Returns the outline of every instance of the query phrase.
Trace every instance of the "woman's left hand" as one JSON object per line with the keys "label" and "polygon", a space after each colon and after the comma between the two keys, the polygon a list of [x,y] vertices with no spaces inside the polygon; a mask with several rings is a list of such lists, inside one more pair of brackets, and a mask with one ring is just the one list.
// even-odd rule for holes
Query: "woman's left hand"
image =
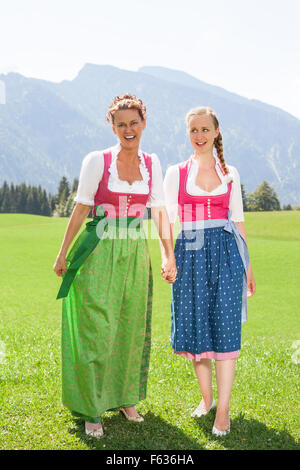
{"label": "woman's left hand", "polygon": [[177,273],[176,263],[174,255],[164,259],[161,266],[161,273],[163,280],[165,280],[169,283],[173,283],[176,281]]}
{"label": "woman's left hand", "polygon": [[256,291],[256,283],[253,274],[252,269],[250,264],[247,275],[247,297],[249,297],[253,296]]}

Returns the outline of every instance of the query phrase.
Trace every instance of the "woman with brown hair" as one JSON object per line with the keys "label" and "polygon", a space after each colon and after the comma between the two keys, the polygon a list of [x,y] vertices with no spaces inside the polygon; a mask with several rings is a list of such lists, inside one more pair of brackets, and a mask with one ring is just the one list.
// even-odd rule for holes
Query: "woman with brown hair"
{"label": "woman with brown hair", "polygon": [[169,168],[166,174],[164,184],[167,207],[172,228],[178,213],[181,224],[181,232],[176,241],[175,254],[178,271],[177,280],[172,286],[171,319],[171,344],[175,353],[193,360],[195,371],[202,395],[202,401],[192,414],[192,417],[199,417],[208,413],[215,405],[212,390],[212,378],[211,359],[215,360],[216,376],[218,392],[218,403],[216,417],[212,432],[216,435],[224,435],[230,431],[229,405],[234,376],[236,360],[240,353],[241,343],[241,323],[247,319],[247,289],[249,297],[255,293],[255,283],[249,259],[244,222],[243,208],[239,175],[235,168],[226,164],[223,154],[223,145],[218,120],[213,110],[207,107],[203,107],[190,110],[186,117],[187,130],[194,153],[187,161]]}
{"label": "woman with brown hair", "polygon": [[[57,275],[64,278],[57,298],[62,298],[62,401],[71,411],[73,416],[80,417],[85,421],[85,433],[99,439],[103,434],[101,415],[108,410],[120,410],[129,421],[140,422],[144,419],[136,412],[135,405],[146,396],[146,391],[151,338],[152,278],[150,259],[143,226],[143,216],[146,205],[151,208],[151,215],[157,227],[166,255],[163,261],[163,269],[171,283],[176,279],[176,265],[171,241],[169,220],[164,204],[162,173],[158,157],[154,154],[150,155],[140,150],[140,140],[146,124],[146,109],[142,101],[133,95],[127,94],[115,98],[110,107],[107,118],[118,139],[118,144],[108,149],[89,153],[83,160],[75,206],[68,225],[61,248],[53,268]],[[93,218],[76,240],[68,255],[67,250],[88,214],[93,205]]]}

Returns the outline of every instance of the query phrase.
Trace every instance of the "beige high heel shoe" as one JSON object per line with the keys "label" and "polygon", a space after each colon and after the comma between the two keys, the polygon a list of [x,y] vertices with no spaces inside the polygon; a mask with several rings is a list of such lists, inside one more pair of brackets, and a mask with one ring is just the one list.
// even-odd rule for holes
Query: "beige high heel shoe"
{"label": "beige high heel shoe", "polygon": [[224,430],[220,430],[215,426],[215,422],[212,429],[212,434],[218,436],[224,436],[229,433],[230,433],[230,416],[229,419],[229,425],[228,429]]}
{"label": "beige high heel shoe", "polygon": [[128,421],[139,423],[144,421],[144,419],[143,417],[139,415],[135,417],[129,416],[125,410],[124,408],[120,408],[120,412],[122,412],[125,417]]}
{"label": "beige high heel shoe", "polygon": [[215,408],[216,404],[214,398],[213,400],[210,408],[207,411],[206,409],[204,400],[202,399],[200,403],[196,409],[192,412],[191,417],[196,418],[198,418],[209,413],[209,411]]}
{"label": "beige high heel shoe", "polygon": [[[102,423],[97,423],[97,424],[100,424],[100,427],[93,429],[87,429],[87,421],[86,423],[85,421],[85,434],[89,436],[93,437],[97,439],[99,439],[104,435],[103,426],[102,428]],[[96,424],[96,423],[88,423],[89,424]]]}
{"label": "beige high heel shoe", "polygon": [[230,434],[230,424],[228,429],[223,431],[219,430],[215,427],[215,424],[212,429],[212,434],[218,436],[224,436],[228,434],[229,432]]}

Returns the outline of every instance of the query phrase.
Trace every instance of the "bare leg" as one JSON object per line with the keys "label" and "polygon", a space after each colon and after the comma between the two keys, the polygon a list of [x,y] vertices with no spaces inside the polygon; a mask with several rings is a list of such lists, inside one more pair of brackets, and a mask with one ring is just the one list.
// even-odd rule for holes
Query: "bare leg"
{"label": "bare leg", "polygon": [[202,359],[198,361],[193,360],[193,363],[196,375],[205,405],[206,410],[209,410],[212,404],[213,399],[212,382],[212,374],[211,359]]}
{"label": "bare leg", "polygon": [[216,428],[221,431],[225,431],[229,428],[230,424],[229,416],[230,400],[235,371],[236,359],[231,359],[227,360],[215,360],[216,377],[218,393],[218,403],[216,416],[215,423]]}

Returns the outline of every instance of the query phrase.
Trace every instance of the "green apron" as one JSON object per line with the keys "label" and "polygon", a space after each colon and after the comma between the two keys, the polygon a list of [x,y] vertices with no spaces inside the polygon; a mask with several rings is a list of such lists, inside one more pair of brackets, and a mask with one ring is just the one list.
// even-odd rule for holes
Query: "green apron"
{"label": "green apron", "polygon": [[96,225],[95,220],[79,235],[67,257],[67,267],[72,266],[72,261],[84,252],[88,253],[83,262],[77,267],[72,283],[68,282],[68,294],[62,300],[62,398],[64,405],[70,409],[73,415],[90,422],[99,422],[103,412],[125,406],[131,406],[145,398],[150,354],[151,336],[152,286],[152,272],[147,242],[143,228],[125,218],[107,220],[100,240],[92,242],[93,248],[90,252],[86,251],[87,240]]}

